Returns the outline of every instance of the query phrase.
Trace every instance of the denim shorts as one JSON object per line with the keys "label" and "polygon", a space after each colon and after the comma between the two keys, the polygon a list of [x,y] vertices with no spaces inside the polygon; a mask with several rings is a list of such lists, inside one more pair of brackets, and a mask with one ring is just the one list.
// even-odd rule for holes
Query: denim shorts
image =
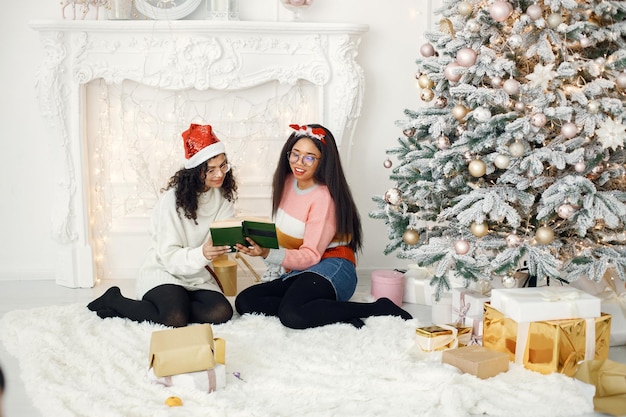
{"label": "denim shorts", "polygon": [[280,277],[285,280],[295,275],[301,274],[303,272],[312,272],[325,278],[333,285],[336,295],[338,301],[347,301],[351,298],[355,291],[357,283],[357,276],[355,266],[348,260],[341,258],[324,258],[318,263],[304,270],[297,271],[293,270]]}

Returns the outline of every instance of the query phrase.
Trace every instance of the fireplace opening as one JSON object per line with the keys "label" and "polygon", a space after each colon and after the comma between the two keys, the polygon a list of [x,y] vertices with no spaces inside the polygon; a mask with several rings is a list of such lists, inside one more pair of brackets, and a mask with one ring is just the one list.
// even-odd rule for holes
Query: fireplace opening
{"label": "fireplace opening", "polygon": [[[192,123],[211,124],[219,138],[224,142],[238,182],[239,190],[236,211],[240,215],[271,216],[271,179],[281,149],[290,132],[289,123],[318,123],[321,107],[318,87],[302,79],[291,86],[274,81],[240,90],[190,89],[172,90],[148,86],[129,80],[114,85],[97,78],[85,85],[86,172],[89,178],[88,191],[89,238],[93,248],[96,279],[134,279],[150,243],[149,224],[151,210],[170,176],[182,166],[184,159],[181,134]],[[255,268],[263,268],[262,263],[250,260]]]}

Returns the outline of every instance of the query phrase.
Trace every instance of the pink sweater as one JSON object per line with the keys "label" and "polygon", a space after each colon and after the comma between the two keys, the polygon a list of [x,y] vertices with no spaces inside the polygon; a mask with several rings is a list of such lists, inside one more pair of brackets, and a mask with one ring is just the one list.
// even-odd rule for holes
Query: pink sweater
{"label": "pink sweater", "polygon": [[287,177],[285,188],[275,218],[279,243],[281,247],[285,248],[285,257],[281,265],[290,270],[302,270],[318,263],[326,249],[345,243],[334,241],[336,231],[335,206],[327,187],[323,185],[318,185],[305,190],[298,190],[294,177]]}

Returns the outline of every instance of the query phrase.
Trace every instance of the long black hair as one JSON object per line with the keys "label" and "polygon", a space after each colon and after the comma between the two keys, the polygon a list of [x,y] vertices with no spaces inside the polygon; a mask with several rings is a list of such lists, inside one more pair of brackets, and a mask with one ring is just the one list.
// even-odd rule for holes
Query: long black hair
{"label": "long black hair", "polygon": [[320,128],[324,130],[325,145],[320,140],[304,135],[299,135],[294,131],[289,137],[283,147],[273,179],[272,213],[276,215],[284,189],[286,177],[291,174],[291,170],[287,155],[287,152],[291,151],[295,143],[303,137],[307,137],[311,140],[321,153],[321,158],[314,175],[315,183],[326,185],[335,204],[336,229],[339,236],[351,236],[350,247],[357,253],[362,247],[362,230],[360,216],[344,174],[335,140],[331,132],[320,124],[308,124],[311,129]]}
{"label": "long black hair", "polygon": [[[202,192],[206,191],[206,186],[205,181],[208,168],[208,162],[214,158],[212,158],[195,167],[188,169],[183,168],[176,172],[169,180],[165,190],[175,187],[176,201],[176,209],[182,208],[186,218],[196,221],[197,217],[198,201],[198,197]],[[224,198],[230,201],[234,201],[237,196],[237,185],[232,169],[225,174],[224,180],[220,190]]]}

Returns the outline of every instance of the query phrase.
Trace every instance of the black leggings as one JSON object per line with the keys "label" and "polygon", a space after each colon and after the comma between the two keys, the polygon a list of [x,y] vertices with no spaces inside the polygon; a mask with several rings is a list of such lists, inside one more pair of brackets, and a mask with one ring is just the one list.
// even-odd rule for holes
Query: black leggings
{"label": "black leggings", "polygon": [[346,301],[337,301],[334,288],[328,280],[312,272],[306,272],[286,280],[278,279],[268,282],[255,285],[246,289],[239,294],[235,301],[235,307],[239,314],[252,313],[278,317],[285,326],[296,329],[303,329],[322,326],[334,323],[350,323],[357,327],[363,326],[362,318],[388,315],[399,316],[405,319],[412,319],[411,315],[386,298],[382,298],[373,303],[362,303]]}
{"label": "black leggings", "polygon": [[189,291],[181,286],[173,284],[163,284],[152,289],[145,294],[141,300],[134,300],[122,296],[119,287],[111,287],[100,297],[88,304],[89,309],[96,312],[101,318],[112,317],[119,317],[126,318],[139,322],[148,321],[174,327],[181,327],[191,323],[205,323],[220,324],[232,319],[233,311],[231,304],[223,294],[216,291],[206,290]]}

